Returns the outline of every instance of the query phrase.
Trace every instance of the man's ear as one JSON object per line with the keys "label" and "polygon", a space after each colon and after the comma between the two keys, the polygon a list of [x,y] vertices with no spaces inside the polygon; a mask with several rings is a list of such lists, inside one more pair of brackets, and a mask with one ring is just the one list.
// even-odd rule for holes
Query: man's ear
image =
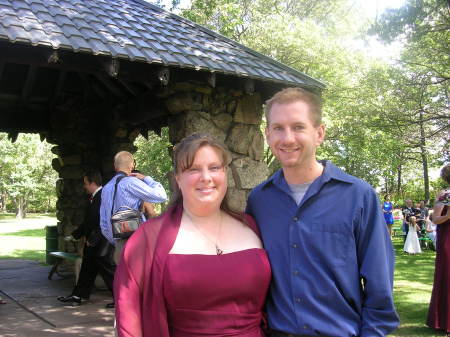
{"label": "man's ear", "polygon": [[325,138],[326,130],[325,131],[325,126],[326,125],[322,124],[316,129],[318,135],[317,142],[317,146],[321,145]]}

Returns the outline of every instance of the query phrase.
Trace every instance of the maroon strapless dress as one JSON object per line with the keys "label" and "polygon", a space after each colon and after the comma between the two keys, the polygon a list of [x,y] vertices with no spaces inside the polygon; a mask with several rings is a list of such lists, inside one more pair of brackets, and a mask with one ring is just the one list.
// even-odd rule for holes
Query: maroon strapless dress
{"label": "maroon strapless dress", "polygon": [[[431,300],[430,302],[427,320],[427,325],[432,328],[439,330],[443,330],[448,333],[450,332],[450,220],[447,221],[437,226],[437,240],[434,281]],[[450,212],[449,206],[445,206],[442,213]]]}
{"label": "maroon strapless dress", "polygon": [[167,308],[168,322],[171,337],[229,336],[252,337],[264,337],[261,329],[262,319],[262,310],[270,282],[271,272],[269,261],[265,251],[259,247],[220,255],[185,254],[170,254],[167,259],[164,273],[163,290]]}

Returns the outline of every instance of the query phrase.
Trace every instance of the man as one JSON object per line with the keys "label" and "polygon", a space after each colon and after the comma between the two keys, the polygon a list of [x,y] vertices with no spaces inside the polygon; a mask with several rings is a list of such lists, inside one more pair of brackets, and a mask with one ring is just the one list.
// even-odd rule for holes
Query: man
{"label": "man", "polygon": [[273,337],[304,336],[384,336],[396,328],[399,322],[392,299],[394,258],[392,246],[376,194],[368,184],[345,173],[328,161],[317,162],[316,149],[324,140],[325,128],[321,121],[321,110],[319,98],[303,89],[289,88],[278,93],[266,102],[266,139],[273,153],[281,163],[281,169],[251,192],[248,199],[247,212],[254,216],[261,230],[263,241],[271,262],[273,278],[267,304],[269,325]]}
{"label": "man", "polygon": [[[114,158],[114,166],[116,174],[104,187],[102,191],[102,202],[100,211],[101,223],[101,229],[104,236],[115,246],[114,260],[118,265],[126,239],[122,239],[114,240],[110,218],[111,218],[111,208],[114,214],[120,207],[126,206],[136,210],[140,209],[142,202],[159,203],[167,200],[167,195],[162,185],[154,180],[150,177],[137,172],[131,173],[134,169],[135,163],[132,154],[126,151],[121,151],[116,154]],[[117,190],[113,206],[113,197],[116,180],[122,176],[126,176],[117,185]]]}
{"label": "man", "polygon": [[[113,251],[113,247],[102,234],[100,228],[100,212],[102,180],[101,175],[98,171],[88,171],[85,175],[83,179],[85,191],[90,195],[90,200],[83,223],[66,239],[69,240],[74,238],[79,239],[84,236],[87,239],[84,247],[83,258],[77,283],[73,290],[71,295],[57,297],[62,302],[67,303],[73,306],[79,306],[82,301],[89,298],[96,279],[97,274],[100,273],[108,289],[113,293],[113,282],[115,267],[112,256]],[[111,303],[106,306],[109,308],[114,307]]]}
{"label": "man", "polygon": [[403,219],[404,217],[403,223],[404,241],[405,243],[409,230],[409,220],[410,216],[420,217],[420,210],[414,207],[413,208],[413,203],[411,199],[407,199],[405,202],[405,206],[402,209]]}
{"label": "man", "polygon": [[424,200],[421,200],[416,206],[416,207],[420,213],[419,217],[420,219],[418,222],[418,223],[422,230],[425,230],[426,228],[426,220],[428,219],[429,213],[429,209],[427,208]]}

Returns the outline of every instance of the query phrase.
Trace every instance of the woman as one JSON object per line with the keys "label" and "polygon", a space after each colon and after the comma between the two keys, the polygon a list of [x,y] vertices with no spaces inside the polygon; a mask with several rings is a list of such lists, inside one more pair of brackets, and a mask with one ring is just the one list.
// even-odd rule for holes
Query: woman
{"label": "woman", "polygon": [[171,206],[164,214],[145,223],[129,240],[124,250],[121,262],[116,273],[115,288],[117,331],[119,336],[166,337],[222,336],[261,337],[262,308],[270,281],[270,265],[257,233],[256,225],[251,217],[230,210],[226,200],[227,184],[227,166],[230,160],[227,150],[207,135],[194,134],[181,141],[174,151],[174,171],[175,183]]}
{"label": "woman", "polygon": [[384,198],[384,201],[382,209],[383,211],[385,221],[388,227],[388,231],[392,237],[392,227],[394,223],[393,212],[392,214],[393,209],[393,205],[391,201],[390,200],[390,195],[386,194]]}
{"label": "woman", "polygon": [[[428,312],[427,325],[432,328],[439,330],[444,330],[449,337],[450,335],[450,245],[450,212],[449,208],[450,194],[448,187],[439,193],[437,200],[433,209],[433,221],[437,226],[437,239],[436,248],[435,271],[432,295]],[[450,164],[447,164],[441,171],[441,178],[450,186]]]}
{"label": "woman", "polygon": [[409,229],[407,237],[405,241],[403,250],[407,253],[410,254],[418,254],[422,252],[421,250],[420,243],[418,238],[417,231],[420,231],[420,228],[417,224],[417,220],[415,216],[411,216],[409,219]]}

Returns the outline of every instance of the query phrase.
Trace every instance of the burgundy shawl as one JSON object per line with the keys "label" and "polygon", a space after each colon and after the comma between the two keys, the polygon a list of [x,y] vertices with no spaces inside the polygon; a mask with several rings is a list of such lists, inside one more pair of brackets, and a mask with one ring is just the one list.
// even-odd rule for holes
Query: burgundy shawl
{"label": "burgundy shawl", "polygon": [[[169,332],[165,302],[163,295],[163,275],[166,259],[175,241],[180,225],[183,209],[180,205],[168,209],[165,213],[144,223],[129,239],[124,249],[121,261],[115,273],[114,288],[114,293],[116,305],[116,326],[119,337],[169,337]],[[247,224],[259,235],[259,231],[252,217],[246,215]]]}

